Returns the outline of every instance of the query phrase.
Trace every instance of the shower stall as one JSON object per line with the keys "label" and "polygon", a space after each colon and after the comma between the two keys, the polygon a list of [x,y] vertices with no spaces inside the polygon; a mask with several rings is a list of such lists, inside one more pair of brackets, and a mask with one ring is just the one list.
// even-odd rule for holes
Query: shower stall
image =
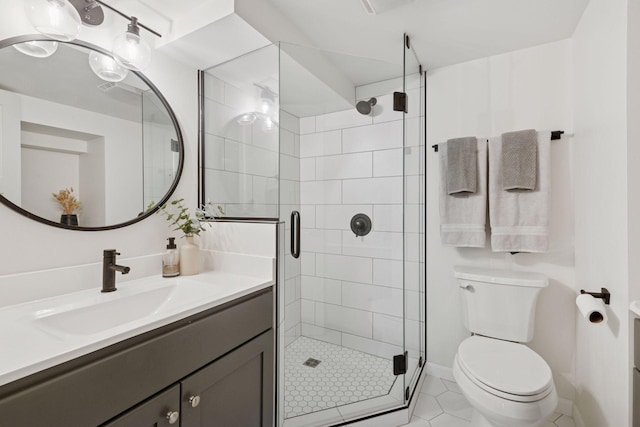
{"label": "shower stall", "polygon": [[270,45],[201,72],[201,103],[204,125],[201,131],[200,198],[223,206],[227,217],[240,221],[273,221],[278,223],[277,336],[277,426],[330,426],[407,408],[425,363],[425,76],[405,34],[397,64],[329,52],[287,43]]}

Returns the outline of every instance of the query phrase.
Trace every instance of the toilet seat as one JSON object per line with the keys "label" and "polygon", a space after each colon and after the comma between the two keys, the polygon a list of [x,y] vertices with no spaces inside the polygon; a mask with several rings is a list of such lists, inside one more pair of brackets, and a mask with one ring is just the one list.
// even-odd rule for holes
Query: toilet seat
{"label": "toilet seat", "polygon": [[457,363],[461,371],[475,384],[487,392],[501,398],[517,402],[534,402],[544,398],[554,389],[551,371],[546,362],[536,353],[525,345],[476,335],[467,339],[460,344],[456,358]]}

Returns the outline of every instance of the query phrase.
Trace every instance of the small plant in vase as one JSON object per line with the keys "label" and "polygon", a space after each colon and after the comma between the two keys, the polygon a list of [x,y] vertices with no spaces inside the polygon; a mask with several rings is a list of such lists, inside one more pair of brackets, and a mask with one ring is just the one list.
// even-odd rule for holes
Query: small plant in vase
{"label": "small plant in vase", "polygon": [[211,219],[225,213],[221,206],[214,206],[209,202],[195,210],[194,218],[189,212],[189,208],[183,205],[184,199],[178,199],[160,207],[158,213],[165,216],[167,221],[169,221],[174,231],[182,231],[187,243],[183,243],[180,248],[180,275],[191,275],[198,274],[200,269],[200,259],[199,248],[194,241],[194,236],[199,236],[201,231],[205,231],[205,225],[211,226],[211,224],[203,221],[207,219]]}
{"label": "small plant in vase", "polygon": [[71,225],[78,226],[77,212],[81,209],[81,203],[73,194],[73,187],[69,188],[62,189],[57,193],[52,193],[53,198],[58,202],[63,211],[60,222],[66,225]]}

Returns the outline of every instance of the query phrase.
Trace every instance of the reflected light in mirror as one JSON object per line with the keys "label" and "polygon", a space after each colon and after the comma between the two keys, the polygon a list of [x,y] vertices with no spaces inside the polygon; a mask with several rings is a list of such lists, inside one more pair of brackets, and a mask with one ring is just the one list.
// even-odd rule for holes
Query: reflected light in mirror
{"label": "reflected light in mirror", "polygon": [[72,41],[77,37],[81,29],[81,19],[77,10],[66,0],[25,0],[25,12],[30,22],[37,31],[46,36],[52,39],[62,41]]}
{"label": "reflected light in mirror", "polygon": [[13,45],[15,49],[24,54],[30,56],[40,58],[45,58],[50,56],[55,53],[58,47],[58,43],[55,41],[31,41]]}
{"label": "reflected light in mirror", "polygon": [[265,117],[262,124],[261,128],[263,132],[269,133],[275,131],[277,128],[277,124],[269,117]]}
{"label": "reflected light in mirror", "polygon": [[240,116],[237,120],[237,122],[241,125],[246,126],[251,125],[255,122],[256,118],[256,114],[252,113],[245,113]]}
{"label": "reflected light in mirror", "polygon": [[92,50],[89,55],[89,64],[93,72],[101,79],[110,82],[119,82],[125,79],[128,73],[128,69],[120,65],[111,57]]}

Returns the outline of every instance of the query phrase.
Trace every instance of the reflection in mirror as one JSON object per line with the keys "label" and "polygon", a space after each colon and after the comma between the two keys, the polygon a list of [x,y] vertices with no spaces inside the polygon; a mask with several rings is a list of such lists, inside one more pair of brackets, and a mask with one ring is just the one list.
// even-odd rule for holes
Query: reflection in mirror
{"label": "reflection in mirror", "polygon": [[[25,37],[2,42],[0,53],[0,200],[14,209],[39,221],[67,228],[88,229],[107,229],[127,225],[147,216],[168,199],[177,184],[183,165],[183,143],[176,119],[166,101],[153,85],[141,74],[108,68],[96,69],[96,53],[106,52],[82,42],[58,43],[57,50],[47,57],[29,55],[11,47],[12,42],[25,42]],[[76,212],[78,226],[61,225],[63,211],[53,195],[71,187],[81,206]]]}

